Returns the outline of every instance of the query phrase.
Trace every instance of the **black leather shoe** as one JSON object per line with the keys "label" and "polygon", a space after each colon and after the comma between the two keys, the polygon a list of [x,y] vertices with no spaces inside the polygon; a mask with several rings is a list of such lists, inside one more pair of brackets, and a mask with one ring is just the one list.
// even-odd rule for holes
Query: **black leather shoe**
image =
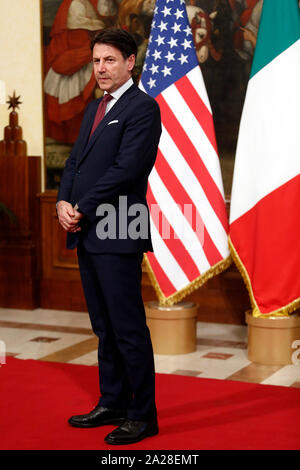
{"label": "black leather shoe", "polygon": [[144,438],[156,435],[159,431],[158,428],[158,424],[156,419],[150,422],[136,421],[126,419],[119,427],[110,433],[105,437],[105,441],[109,444],[116,445],[129,444],[138,442],[144,439]]}
{"label": "black leather shoe", "polygon": [[86,428],[98,427],[100,426],[113,424],[118,425],[122,424],[126,418],[125,412],[121,410],[116,410],[110,409],[97,405],[90,413],[81,415],[77,415],[73,416],[68,420],[69,424],[75,427]]}

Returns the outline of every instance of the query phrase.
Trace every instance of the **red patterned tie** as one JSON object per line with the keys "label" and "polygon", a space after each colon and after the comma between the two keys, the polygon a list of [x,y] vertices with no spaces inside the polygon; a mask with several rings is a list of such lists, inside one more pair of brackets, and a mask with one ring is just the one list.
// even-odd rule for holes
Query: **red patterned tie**
{"label": "red patterned tie", "polygon": [[105,94],[102,100],[101,100],[96,113],[90,136],[91,137],[93,133],[103,118],[105,114],[105,109],[106,111],[107,104],[113,97],[109,94]]}

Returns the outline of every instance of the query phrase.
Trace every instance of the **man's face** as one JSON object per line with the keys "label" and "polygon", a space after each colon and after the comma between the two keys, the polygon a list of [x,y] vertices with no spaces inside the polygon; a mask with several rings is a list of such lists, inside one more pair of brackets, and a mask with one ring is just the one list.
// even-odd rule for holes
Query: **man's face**
{"label": "man's face", "polygon": [[105,44],[100,44],[96,43],[93,49],[94,74],[100,89],[109,93],[113,92],[125,83],[131,76],[131,72],[135,63],[135,57],[133,54],[125,60],[121,52],[113,46]]}

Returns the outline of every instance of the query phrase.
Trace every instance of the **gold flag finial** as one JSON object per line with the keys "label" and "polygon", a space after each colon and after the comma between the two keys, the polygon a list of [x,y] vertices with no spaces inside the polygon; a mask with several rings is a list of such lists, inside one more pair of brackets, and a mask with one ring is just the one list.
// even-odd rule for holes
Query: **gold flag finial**
{"label": "gold flag finial", "polygon": [[18,108],[21,103],[22,105],[22,102],[18,99],[20,99],[20,95],[18,96],[16,96],[15,91],[15,89],[13,95],[8,97],[9,98],[7,102],[5,103],[9,104],[9,105],[8,109],[12,108],[14,112],[15,108]]}

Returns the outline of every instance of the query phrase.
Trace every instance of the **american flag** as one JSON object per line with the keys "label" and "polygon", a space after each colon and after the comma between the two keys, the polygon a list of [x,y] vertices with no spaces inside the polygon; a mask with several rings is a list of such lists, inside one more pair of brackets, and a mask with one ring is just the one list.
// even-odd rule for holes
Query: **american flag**
{"label": "american flag", "polygon": [[151,279],[161,304],[173,304],[201,285],[209,278],[225,269],[230,263],[228,247],[228,222],[226,212],[223,187],[211,109],[195,50],[191,28],[188,19],[184,0],[157,0],[154,12],[149,42],[140,83],[140,88],[157,100],[160,107],[162,119],[162,131],[156,163],[150,175],[147,196],[151,218],[151,230],[153,241],[154,253],[146,254],[146,261]]}

